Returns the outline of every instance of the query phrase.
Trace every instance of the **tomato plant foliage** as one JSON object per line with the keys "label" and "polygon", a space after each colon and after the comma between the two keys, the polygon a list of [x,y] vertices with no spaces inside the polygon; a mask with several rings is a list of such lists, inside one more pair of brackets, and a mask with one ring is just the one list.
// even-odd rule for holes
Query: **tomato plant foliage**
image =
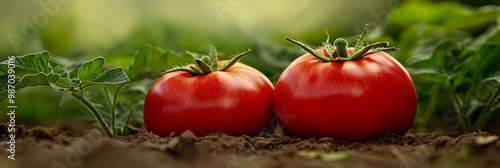
{"label": "tomato plant foliage", "polygon": [[453,104],[453,109],[456,113],[463,131],[467,132],[481,129],[485,124],[489,117],[499,110],[500,78],[500,68],[497,64],[500,60],[500,32],[498,26],[494,26],[480,36],[472,40],[465,40],[461,41],[451,38],[437,37],[424,39],[428,45],[423,45],[415,49],[413,55],[408,60],[406,65],[410,73],[415,78],[415,82],[433,84],[445,90]]}
{"label": "tomato plant foliage", "polygon": [[[76,69],[65,69],[59,65],[54,67],[49,63],[50,55],[46,50],[38,53],[28,54],[23,56],[15,57],[15,70],[19,70],[19,72],[8,73],[3,70],[0,74],[0,78],[2,78],[0,86],[3,90],[0,94],[0,101],[7,99],[7,84],[5,78],[13,74],[21,74],[24,70],[24,75],[20,76],[16,76],[16,81],[14,84],[10,83],[9,85],[14,85],[15,89],[18,90],[30,86],[49,86],[57,90],[71,92],[71,95],[85,104],[96,118],[108,135],[112,136],[113,132],[106,123],[99,112],[97,112],[94,106],[84,97],[83,92],[87,87],[101,85],[105,86],[121,84],[130,82],[122,67],[118,67],[109,69],[102,69],[106,60],[102,57],[97,57],[83,63]],[[3,62],[0,66],[8,68],[9,62]]]}

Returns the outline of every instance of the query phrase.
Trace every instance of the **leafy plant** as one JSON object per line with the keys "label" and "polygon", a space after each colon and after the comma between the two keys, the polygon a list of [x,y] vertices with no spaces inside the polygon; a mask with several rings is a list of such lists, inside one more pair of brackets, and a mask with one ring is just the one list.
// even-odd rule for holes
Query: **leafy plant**
{"label": "leafy plant", "polygon": [[[481,129],[485,124],[490,116],[500,109],[499,103],[500,93],[500,67],[495,65],[498,61],[498,56],[500,56],[500,29],[496,26],[491,26],[493,27],[480,36],[474,39],[458,40],[454,38],[448,38],[435,34],[426,37],[423,41],[426,45],[422,45],[416,48],[406,62],[407,69],[417,83],[430,84],[442,89],[449,95],[463,132],[469,132]],[[423,116],[431,116],[433,111],[429,113]],[[431,101],[436,101],[435,98],[431,98]],[[428,121],[428,117],[423,118]]]}
{"label": "leafy plant", "polygon": [[425,0],[407,1],[403,3],[398,7],[392,10],[387,17],[387,25],[383,26],[383,30],[378,35],[378,40],[383,39],[394,39],[388,41],[394,44],[397,44],[400,49],[395,55],[397,59],[404,64],[410,56],[416,53],[411,52],[421,46],[426,45],[422,39],[428,36],[434,36],[438,33],[440,37],[454,38],[452,39],[463,40],[470,37],[475,37],[485,32],[491,26],[497,24],[497,19],[500,14],[500,7],[491,5],[478,8],[473,8],[463,4],[451,1],[440,2]]}
{"label": "leafy plant", "polygon": [[[29,54],[23,56],[15,57],[15,62],[17,70],[22,70],[27,73],[22,76],[18,76],[16,72],[16,81],[14,85],[16,90],[31,86],[49,86],[57,90],[64,91],[69,91],[73,97],[81,101],[91,112],[107,135],[114,136],[114,132],[104,120],[102,116],[92,104],[84,95],[84,91],[90,86],[107,85],[117,85],[129,82],[129,79],[124,72],[123,68],[119,67],[104,70],[103,66],[106,60],[102,57],[97,57],[85,62],[75,69],[65,69],[60,66],[57,66],[53,68],[49,62],[50,56],[49,52],[43,50],[42,52]],[[3,101],[8,98],[8,89],[6,80],[10,74],[3,70],[0,74],[1,81],[0,86],[3,90],[0,93],[0,101]],[[8,66],[8,62],[3,62],[0,66],[4,69]]]}

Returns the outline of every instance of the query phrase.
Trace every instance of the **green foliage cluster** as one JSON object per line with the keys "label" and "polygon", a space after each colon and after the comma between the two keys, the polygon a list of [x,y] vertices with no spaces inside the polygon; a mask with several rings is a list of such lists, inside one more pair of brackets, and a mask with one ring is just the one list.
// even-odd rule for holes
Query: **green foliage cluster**
{"label": "green foliage cluster", "polygon": [[435,3],[428,1],[411,1],[392,11],[388,18],[388,23],[378,38],[390,39],[402,49],[394,55],[406,67],[413,78],[419,95],[419,112],[414,126],[418,128],[425,127],[438,108],[447,102],[451,102],[452,110],[456,113],[457,121],[465,133],[483,128],[488,119],[500,110],[499,96],[500,80],[499,82],[500,67],[496,65],[500,60],[500,27],[498,22],[500,17],[500,6],[486,6],[476,9],[454,2]]}

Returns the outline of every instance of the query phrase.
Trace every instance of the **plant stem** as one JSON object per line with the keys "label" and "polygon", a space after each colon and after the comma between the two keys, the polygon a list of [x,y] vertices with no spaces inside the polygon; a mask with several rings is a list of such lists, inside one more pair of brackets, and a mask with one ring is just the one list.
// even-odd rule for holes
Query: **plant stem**
{"label": "plant stem", "polygon": [[342,38],[338,38],[334,41],[334,45],[338,55],[341,58],[348,58],[349,56],[347,49],[348,44],[346,40]]}
{"label": "plant stem", "polygon": [[468,116],[463,109],[463,104],[459,96],[455,93],[453,91],[451,87],[445,87],[445,89],[448,93],[452,100],[455,110],[454,110],[457,114],[457,116],[462,127],[462,131],[465,132],[470,132],[471,130],[470,121]]}
{"label": "plant stem", "polygon": [[439,100],[439,95],[440,88],[439,84],[434,84],[431,88],[431,96],[429,100],[426,108],[423,115],[422,114],[421,119],[418,126],[420,128],[425,127],[432,116],[433,115],[436,108],[437,104]]}
{"label": "plant stem", "polygon": [[120,84],[116,90],[114,94],[111,110],[111,128],[113,131],[113,135],[116,136],[116,107],[118,94],[121,89],[124,85],[125,84]]}
{"label": "plant stem", "polygon": [[129,113],[124,124],[124,125],[121,130],[121,133],[124,133],[126,128],[128,125],[132,117],[135,112],[135,109],[133,107],[129,106],[127,106],[127,107],[129,111]]}
{"label": "plant stem", "polygon": [[482,128],[486,124],[486,120],[490,117],[493,111],[494,110],[490,110],[492,105],[493,105],[497,97],[500,96],[500,89],[498,88],[496,88],[496,89],[489,98],[485,106],[482,110],[479,116],[474,125],[474,130],[478,130]]}
{"label": "plant stem", "polygon": [[195,61],[198,67],[202,72],[202,75],[208,74],[214,71],[214,70],[211,69],[210,65],[209,65],[205,62],[201,60],[198,59],[196,60]]}
{"label": "plant stem", "polygon": [[93,105],[83,96],[83,91],[76,91],[72,93],[72,96],[81,101],[90,111],[94,116],[106,134],[110,137],[114,137],[114,135],[107,123],[106,123],[101,115]]}

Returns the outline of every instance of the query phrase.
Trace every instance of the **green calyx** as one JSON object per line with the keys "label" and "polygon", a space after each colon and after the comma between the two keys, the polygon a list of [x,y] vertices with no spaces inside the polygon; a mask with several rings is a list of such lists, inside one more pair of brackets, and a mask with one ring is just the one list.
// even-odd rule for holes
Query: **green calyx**
{"label": "green calyx", "polygon": [[217,71],[224,71],[231,67],[232,66],[242,58],[251,52],[250,48],[245,52],[239,54],[231,58],[230,60],[220,67],[218,65],[219,60],[218,57],[218,53],[214,47],[211,47],[208,53],[208,55],[202,55],[194,53],[189,52],[187,53],[195,57],[195,64],[191,65],[188,67],[176,67],[166,71],[165,73],[168,73],[178,71],[183,71],[188,72],[194,76],[199,76],[208,74]]}
{"label": "green calyx", "polygon": [[[389,47],[389,43],[385,41],[383,42],[378,42],[371,44],[365,46],[366,40],[366,36],[368,28],[368,24],[366,24],[365,29],[362,33],[355,45],[354,50],[351,55],[348,52],[348,43],[345,39],[341,38],[337,38],[332,45],[329,41],[329,35],[327,30],[325,30],[327,37],[326,42],[323,42],[323,47],[326,52],[326,56],[304,43],[287,37],[285,39],[297,45],[302,48],[309,53],[324,62],[335,62],[352,61],[360,59],[365,56],[374,53],[378,52],[383,51],[397,50],[397,48]],[[333,57],[336,53],[339,57]]]}

